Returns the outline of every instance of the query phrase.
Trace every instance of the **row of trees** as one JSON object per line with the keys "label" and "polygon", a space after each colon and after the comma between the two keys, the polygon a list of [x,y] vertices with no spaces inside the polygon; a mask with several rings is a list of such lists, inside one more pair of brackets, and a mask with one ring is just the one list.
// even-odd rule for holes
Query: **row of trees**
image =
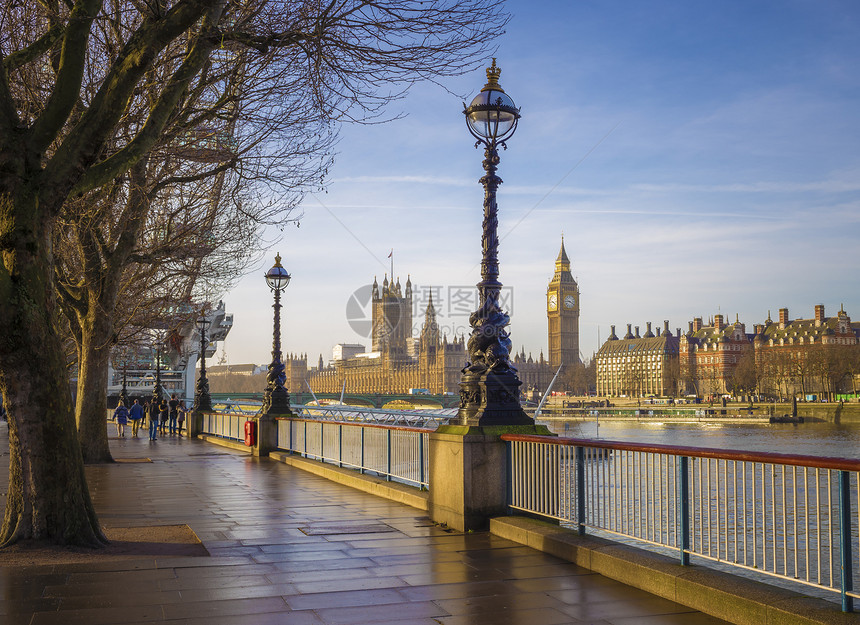
{"label": "row of trees", "polygon": [[563,390],[579,396],[584,396],[592,392],[596,389],[596,359],[592,359],[586,363],[577,363],[565,366],[559,378],[558,382],[559,386],[557,390]]}
{"label": "row of trees", "polygon": [[[250,260],[262,224],[286,224],[305,192],[319,189],[331,164],[338,123],[350,120],[378,120],[386,104],[402,95],[412,82],[462,73],[478,65],[506,23],[497,3],[484,0],[343,0],[323,4],[314,0],[37,0],[6,2],[0,10],[0,389],[9,414],[10,484],[0,539],[1,546],[28,538],[87,545],[105,543],[87,489],[82,461],[109,460],[104,412],[104,381],[111,347],[159,318],[176,314],[178,302],[192,302],[224,287]],[[65,337],[72,341],[78,371],[78,403],[72,406]]]}
{"label": "row of trees", "polygon": [[680,394],[694,393],[698,395],[727,393],[733,395],[762,395],[779,398],[786,398],[798,395],[816,394],[831,397],[838,393],[857,393],[857,378],[860,376],[860,344],[850,345],[827,345],[817,344],[798,348],[763,348],[757,352],[749,351],[741,355],[725,379],[717,367],[709,367],[693,370],[689,367],[680,367],[677,372],[677,383]]}
{"label": "row of trees", "polygon": [[727,391],[733,394],[758,394],[786,398],[798,395],[816,394],[831,398],[838,393],[857,393],[857,379],[860,374],[860,345],[824,345],[818,344],[799,349],[792,348],[766,349],[757,357],[750,353],[741,358],[729,379]]}

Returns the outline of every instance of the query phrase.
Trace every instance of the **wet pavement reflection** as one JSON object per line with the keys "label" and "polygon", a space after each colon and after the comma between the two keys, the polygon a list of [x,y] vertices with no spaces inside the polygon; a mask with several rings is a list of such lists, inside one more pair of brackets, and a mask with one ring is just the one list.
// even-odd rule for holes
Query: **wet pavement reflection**
{"label": "wet pavement reflection", "polygon": [[[150,458],[151,462],[128,462],[87,467],[90,489],[102,524],[109,528],[188,524],[207,547],[210,557],[149,557],[80,564],[0,568],[0,622],[11,625],[137,623],[167,622],[193,625],[342,624],[376,623],[425,625],[590,623],[596,625],[712,625],[724,622],[598,575],[557,558],[483,532],[461,534],[436,527],[421,511],[343,486],[271,460],[257,459],[207,443],[175,437],[151,441],[127,438],[110,440],[116,459]],[[0,424],[0,489],[5,495],[8,478],[6,427]]]}

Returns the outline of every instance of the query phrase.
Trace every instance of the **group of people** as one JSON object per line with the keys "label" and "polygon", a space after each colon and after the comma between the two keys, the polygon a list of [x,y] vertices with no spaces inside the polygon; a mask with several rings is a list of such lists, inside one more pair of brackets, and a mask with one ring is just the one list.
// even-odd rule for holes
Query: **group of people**
{"label": "group of people", "polygon": [[157,439],[157,434],[181,434],[183,429],[187,411],[184,402],[179,400],[174,393],[169,400],[163,399],[159,401],[154,399],[147,400],[142,406],[136,398],[130,407],[126,407],[121,399],[114,412],[113,418],[116,423],[118,437],[125,437],[125,427],[131,420],[132,437],[138,437],[139,427],[149,419],[149,439],[153,441]]}

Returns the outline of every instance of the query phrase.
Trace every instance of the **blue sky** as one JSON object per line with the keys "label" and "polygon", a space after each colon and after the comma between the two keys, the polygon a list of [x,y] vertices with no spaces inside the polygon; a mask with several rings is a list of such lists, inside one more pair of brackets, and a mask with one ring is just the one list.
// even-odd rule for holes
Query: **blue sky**
{"label": "blue sky", "polygon": [[[843,303],[847,312],[860,320],[860,14],[857,1],[534,1],[518,0],[506,3],[513,17],[497,51],[501,85],[523,111],[519,128],[501,156],[499,196],[501,281],[510,288],[513,344],[536,354],[547,349],[545,298],[562,234],[581,292],[580,344],[585,359],[608,337],[610,324],[685,327],[692,318],[720,313],[751,325],[787,306],[792,318],[812,318],[815,303],[833,315]],[[230,364],[271,361],[271,297],[262,277],[278,250],[293,279],[284,296],[283,350],[329,359],[334,343],[370,343],[351,329],[345,308],[352,293],[388,271],[388,252],[394,248],[395,273],[421,287],[441,287],[440,324],[455,331],[467,329],[467,321],[447,298],[479,281],[482,155],[466,130],[461,108],[485,83],[483,70],[444,83],[454,95],[434,85],[418,85],[389,111],[408,116],[383,125],[344,127],[327,193],[306,198],[301,228],[287,227],[265,261],[223,297],[235,325],[224,346]]]}

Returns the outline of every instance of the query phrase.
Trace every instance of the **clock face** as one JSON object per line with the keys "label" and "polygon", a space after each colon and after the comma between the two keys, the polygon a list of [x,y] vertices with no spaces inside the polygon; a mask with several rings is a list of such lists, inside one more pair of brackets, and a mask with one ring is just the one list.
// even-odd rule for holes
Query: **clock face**
{"label": "clock face", "polygon": [[573,295],[567,295],[564,300],[564,304],[565,308],[569,309],[573,308],[575,304],[575,300]]}
{"label": "clock face", "polygon": [[548,305],[549,310],[556,310],[557,308],[558,301],[557,300],[557,295],[553,293],[549,296]]}

